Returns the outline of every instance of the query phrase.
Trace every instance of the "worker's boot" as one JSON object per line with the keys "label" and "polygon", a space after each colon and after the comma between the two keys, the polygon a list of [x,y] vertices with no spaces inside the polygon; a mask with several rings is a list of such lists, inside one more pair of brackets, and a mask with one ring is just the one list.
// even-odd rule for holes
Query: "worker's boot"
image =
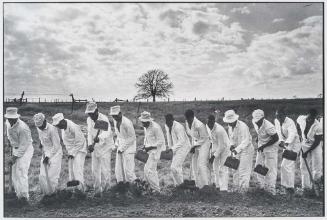
{"label": "worker's boot", "polygon": [[44,205],[48,204],[49,199],[49,195],[44,195],[40,201],[40,203],[44,204]]}
{"label": "worker's boot", "polygon": [[111,186],[108,182],[107,185],[106,183],[103,189],[103,192],[108,192],[110,190]]}
{"label": "worker's boot", "polygon": [[16,199],[17,201],[18,198],[15,192],[14,193],[14,189],[11,193],[6,193],[4,197],[6,198],[4,199]]}
{"label": "worker's boot", "polygon": [[293,200],[294,195],[295,191],[294,188],[287,188],[286,191],[286,196],[289,201]]}
{"label": "worker's boot", "polygon": [[14,194],[10,194],[8,197],[6,194],[5,200],[5,204],[8,206],[12,207],[16,207],[18,202],[18,198],[15,192]]}
{"label": "worker's boot", "polygon": [[65,201],[71,198],[73,194],[71,190],[64,190],[66,189],[58,191],[57,190],[56,196],[59,201]]}
{"label": "worker's boot", "polygon": [[121,182],[118,182],[116,186],[117,192],[122,194],[125,193],[125,183],[123,181],[119,181]]}
{"label": "worker's boot", "polygon": [[310,197],[308,198],[315,196],[315,195],[312,189],[308,188],[304,188],[303,191],[303,196],[306,197]]}
{"label": "worker's boot", "polygon": [[124,186],[126,192],[130,189],[130,185],[132,185],[128,182],[126,182],[125,181]]}
{"label": "worker's boot", "polygon": [[224,196],[229,194],[228,191],[229,190],[220,190],[219,193],[220,196]]}
{"label": "worker's boot", "polygon": [[75,189],[75,197],[78,199],[82,199],[82,200],[86,199],[86,193],[83,191],[79,189]]}
{"label": "worker's boot", "polygon": [[276,188],[272,186],[267,186],[266,188],[265,186],[265,191],[271,196],[275,196],[276,194]]}
{"label": "worker's boot", "polygon": [[101,198],[102,196],[102,192],[99,191],[95,193],[94,196],[96,198]]}
{"label": "worker's boot", "polygon": [[27,198],[26,197],[22,197],[18,199],[17,204],[18,207],[22,207],[29,206],[29,203]]}

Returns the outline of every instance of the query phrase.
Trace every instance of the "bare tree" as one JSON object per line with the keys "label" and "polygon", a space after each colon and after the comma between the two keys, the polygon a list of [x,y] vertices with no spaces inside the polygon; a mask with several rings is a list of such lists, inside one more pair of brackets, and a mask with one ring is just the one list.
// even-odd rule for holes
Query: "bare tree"
{"label": "bare tree", "polygon": [[138,78],[138,82],[135,85],[138,90],[138,95],[137,93],[136,99],[153,97],[152,98],[154,103],[156,101],[156,97],[168,97],[171,92],[172,92],[173,84],[170,80],[168,74],[158,69],[154,69],[149,71]]}

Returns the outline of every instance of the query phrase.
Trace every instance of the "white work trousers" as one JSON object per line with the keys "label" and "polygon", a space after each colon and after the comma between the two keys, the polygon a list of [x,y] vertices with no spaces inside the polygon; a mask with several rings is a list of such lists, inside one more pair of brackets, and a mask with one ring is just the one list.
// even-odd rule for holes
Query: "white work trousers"
{"label": "white work trousers", "polygon": [[228,167],[224,166],[226,159],[229,155],[229,154],[228,150],[224,150],[220,152],[219,153],[217,157],[215,157],[213,164],[213,168],[214,174],[215,184],[218,189],[219,187],[221,191],[227,191],[228,189],[228,184],[229,174]]}
{"label": "white work trousers", "polygon": [[240,163],[238,168],[235,172],[234,170],[233,179],[233,186],[236,191],[243,192],[247,191],[249,187],[249,183],[252,169],[254,150],[253,146],[251,145],[246,148],[236,155],[236,158],[240,160]]}
{"label": "white work trousers", "polygon": [[24,155],[16,160],[12,167],[12,180],[15,191],[18,198],[20,198],[24,197],[28,199],[29,199],[29,193],[28,176],[28,172],[33,154],[34,150],[33,146],[29,146]]}
{"label": "white work trousers", "polygon": [[161,151],[157,150],[158,149],[153,149],[148,152],[149,156],[147,161],[144,167],[144,174],[145,180],[149,183],[151,188],[157,191],[160,191],[159,181],[157,169],[157,164],[160,159],[160,157]]}
{"label": "white work trousers", "polygon": [[210,145],[209,138],[204,144],[199,147],[196,148],[194,153],[192,157],[192,166],[194,179],[197,187],[201,188],[206,185],[209,185],[209,169],[208,165],[209,155]]}
{"label": "white work trousers", "polygon": [[116,155],[115,166],[115,173],[117,181],[117,183],[122,181],[127,182],[132,182],[136,179],[135,170],[135,164],[134,159],[135,153],[128,153],[124,152],[120,154],[117,151]]}
{"label": "white work trousers", "polygon": [[[306,159],[314,181],[316,181],[320,179],[323,173],[322,171],[323,167],[322,150],[321,144],[314,149],[314,150],[309,153],[308,154]],[[311,188],[312,187],[308,170],[305,163],[304,159],[300,155],[300,166],[301,174],[302,188]]]}
{"label": "white work trousers", "polygon": [[108,151],[100,156],[96,156],[96,155],[93,151],[92,154],[92,174],[94,178],[94,188],[96,193],[99,193],[110,188],[111,184],[111,150],[108,150]]}
{"label": "white work trousers", "polygon": [[174,151],[171,166],[171,170],[174,183],[175,186],[179,185],[183,183],[183,164],[191,148],[183,146],[176,149],[176,151]]}
{"label": "white work trousers", "polygon": [[[281,185],[287,188],[294,188],[295,173],[295,169],[296,161],[288,160],[284,158],[283,159],[281,165]],[[298,140],[296,140],[295,143],[290,144],[287,148],[289,150],[291,150],[295,152],[299,152],[301,146]]]}
{"label": "white work trousers", "polygon": [[259,165],[259,164],[268,168],[269,169],[266,175],[267,176],[264,176],[260,174],[256,174],[257,180],[259,184],[260,188],[264,189],[269,192],[273,194],[277,193],[276,192],[277,171],[278,155],[278,150],[277,148],[272,151],[266,152],[257,152],[256,161],[255,166]]}
{"label": "white work trousers", "polygon": [[[57,191],[59,177],[60,177],[62,159],[62,155],[63,155],[62,151],[60,151],[57,153],[49,159],[49,165],[44,166],[43,161],[43,157],[41,158],[40,167],[39,181],[41,190],[42,193],[48,195],[53,193]],[[47,182],[45,169],[47,169],[48,173],[48,177],[50,185],[49,187]]]}
{"label": "white work trousers", "polygon": [[70,181],[74,179],[73,178],[71,171],[72,170],[73,173],[76,181],[77,179],[80,183],[77,188],[82,191],[85,191],[84,182],[84,166],[86,154],[85,152],[78,151],[73,160],[73,166],[71,169],[70,165],[70,163],[68,163],[69,169],[69,179]]}

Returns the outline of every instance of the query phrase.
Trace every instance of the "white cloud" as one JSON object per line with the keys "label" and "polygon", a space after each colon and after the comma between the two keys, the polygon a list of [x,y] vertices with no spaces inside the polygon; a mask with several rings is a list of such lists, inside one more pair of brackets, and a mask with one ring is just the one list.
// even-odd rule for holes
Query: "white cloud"
{"label": "white cloud", "polygon": [[[144,3],[114,4],[103,3],[99,4],[39,4],[34,8],[26,4],[5,4],[5,94],[23,90],[54,91],[68,93],[73,92],[81,96],[105,99],[122,98],[131,98],[136,95],[135,80],[143,73],[153,68],[159,68],[167,72],[175,84],[174,95],[176,99],[200,97],[206,98],[256,96],[258,91],[270,95],[269,86],[280,80],[284,82],[284,88],[288,88],[290,79],[299,80],[293,84],[299,87],[311,77],[320,78],[321,67],[321,35],[322,21],[321,16],[315,16],[296,22],[299,27],[290,31],[277,32],[269,34],[262,32],[252,33],[243,26],[241,20],[233,20],[214,4],[156,4]],[[246,6],[232,9],[235,13],[251,13]],[[264,85],[266,88],[251,88],[255,85]],[[317,90],[322,86],[316,86]]]}
{"label": "white cloud", "polygon": [[284,21],[286,19],[280,18],[276,18],[271,22],[274,23],[279,23]]}
{"label": "white cloud", "polygon": [[230,11],[233,13],[237,13],[246,14],[250,14],[251,13],[248,7],[247,6],[243,6],[245,7],[234,8]]}
{"label": "white cloud", "polygon": [[[291,89],[294,85],[303,82],[298,88],[293,88],[294,92],[299,92],[304,96],[308,91],[305,81],[310,78],[321,79],[322,67],[322,16],[308,18],[301,22],[302,26],[289,32],[284,31],[271,34],[265,34],[259,35],[252,40],[252,42],[245,52],[239,53],[235,53],[227,62],[220,66],[221,71],[232,73],[235,78],[237,77],[245,82],[249,82],[250,87],[257,85],[270,85],[271,92],[275,90],[274,86],[280,85],[284,86],[284,90],[288,87]],[[322,90],[321,80],[318,80],[314,83],[315,87],[311,89],[317,92]],[[233,70],[229,68],[233,65]],[[289,95],[286,92],[285,96]],[[255,93],[251,95],[255,96]]]}

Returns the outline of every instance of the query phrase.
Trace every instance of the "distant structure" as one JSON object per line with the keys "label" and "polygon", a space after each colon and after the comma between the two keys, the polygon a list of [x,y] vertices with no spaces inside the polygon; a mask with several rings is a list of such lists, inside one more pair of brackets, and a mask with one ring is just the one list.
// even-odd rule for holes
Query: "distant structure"
{"label": "distant structure", "polygon": [[137,100],[145,99],[140,95],[136,95],[135,97],[134,95],[133,102],[139,101]]}
{"label": "distant structure", "polygon": [[23,91],[20,98],[8,99],[9,102],[19,103],[20,107],[24,102],[27,103],[27,98],[24,99],[24,95],[25,95],[24,91]]}
{"label": "distant structure", "polygon": [[75,99],[73,95],[73,93],[70,93],[72,94],[68,95],[72,97],[72,101],[73,103],[78,102],[83,102],[81,103],[87,102],[87,99]]}
{"label": "distant structure", "polygon": [[318,97],[319,98],[323,98],[323,94],[322,93],[318,94],[317,98]]}
{"label": "distant structure", "polygon": [[[23,98],[25,93],[24,94],[24,90],[21,95],[20,102],[19,100],[20,106],[21,106],[23,102]],[[27,98],[26,101],[27,103]]]}
{"label": "distant structure", "polygon": [[124,101],[128,102],[128,98],[127,100],[123,100],[116,98],[115,98],[114,102],[126,102]]}
{"label": "distant structure", "polygon": [[74,105],[76,102],[81,103],[86,103],[87,101],[87,99],[75,99],[73,95],[73,93],[69,94],[71,95],[68,95],[72,97],[72,101],[71,114],[72,114],[74,109]]}

